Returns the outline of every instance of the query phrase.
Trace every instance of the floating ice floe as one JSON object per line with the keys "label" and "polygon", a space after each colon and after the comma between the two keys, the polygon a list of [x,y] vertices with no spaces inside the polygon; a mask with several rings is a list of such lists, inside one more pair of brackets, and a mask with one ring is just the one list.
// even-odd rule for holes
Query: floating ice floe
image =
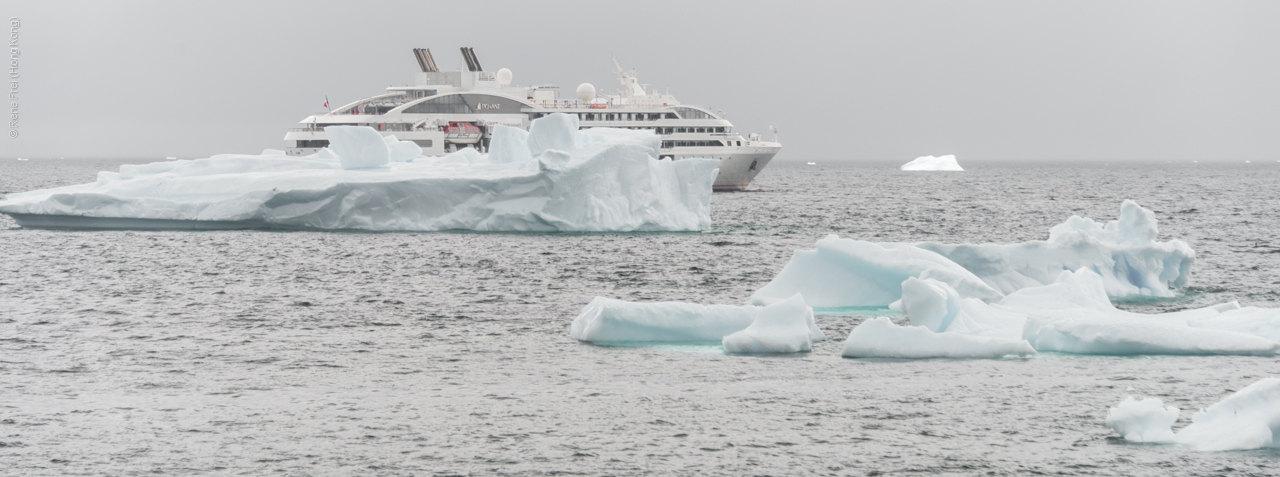
{"label": "floating ice floe", "polygon": [[1176,295],[1173,289],[1187,284],[1196,253],[1181,240],[1157,241],[1158,231],[1156,215],[1129,199],[1122,204],[1119,218],[1102,225],[1088,218],[1073,216],[1050,230],[1048,240],[1011,244],[952,245],[933,243],[919,243],[914,246],[938,253],[973,273],[993,288],[1005,294],[1027,287],[1052,283],[1060,272],[1087,268],[1104,277],[1107,294],[1113,297],[1146,296],[1169,297]]}
{"label": "floating ice floe", "polygon": [[1274,355],[1280,352],[1280,343],[1252,333],[1210,328],[1196,325],[1225,318],[1242,327],[1247,320],[1256,323],[1280,317],[1280,310],[1238,315],[1239,310],[1231,304],[1171,313],[1139,314],[1116,309],[1106,297],[1101,276],[1087,269],[1063,273],[1054,284],[1024,289],[1007,296],[995,306],[1001,310],[1025,315],[1027,319],[1022,335],[1036,350],[1091,354],[1122,355],[1157,354],[1235,355]]}
{"label": "floating ice floe", "polygon": [[979,299],[961,297],[949,284],[930,278],[920,279],[911,276],[901,284],[901,306],[908,316],[912,326],[897,326],[885,317],[869,319],[855,327],[845,342],[841,356],[853,358],[996,358],[1013,355],[1024,356],[1037,354],[1030,344],[1021,338],[1021,329],[1025,316],[997,311]]}
{"label": "floating ice floe", "polygon": [[[814,250],[798,250],[775,278],[751,296],[752,307],[719,307],[673,303],[635,304],[596,298],[573,323],[573,337],[589,341],[685,341],[718,339],[754,324],[750,330],[722,339],[726,350],[793,350],[805,347],[797,332],[781,333],[782,321],[755,319],[761,308],[790,300],[821,308],[887,306],[905,312],[912,326],[898,326],[886,318],[868,319],[852,330],[841,353],[848,357],[935,358],[990,358],[1050,351],[1085,354],[1122,355],[1160,354],[1270,356],[1280,354],[1280,309],[1241,308],[1236,302],[1172,313],[1142,314],[1116,309],[1111,298],[1137,296],[1172,296],[1175,288],[1187,284],[1195,254],[1183,241],[1158,242],[1155,215],[1131,201],[1123,202],[1120,219],[1103,224],[1075,216],[1051,230],[1049,240],[1010,245],[967,245],[874,243],[829,236],[819,241]],[[758,336],[774,336],[779,344],[760,344]],[[814,336],[820,336],[810,313],[807,322]]]}
{"label": "floating ice floe", "polygon": [[570,336],[579,340],[593,342],[693,342],[721,341],[727,352],[750,353],[786,353],[810,350],[812,342],[824,339],[824,334],[817,328],[812,311],[799,296],[764,306],[703,305],[675,302],[640,303],[599,297],[594,298],[573,321],[570,328]]}
{"label": "floating ice floe", "polygon": [[1180,411],[1174,407],[1164,407],[1160,399],[1152,398],[1139,401],[1129,397],[1108,412],[1106,424],[1130,442],[1175,443],[1188,446],[1199,451],[1225,451],[1280,447],[1280,378],[1265,378],[1236,392],[1205,410],[1193,415],[1191,424],[1175,434],[1171,429]]}
{"label": "floating ice floe", "polygon": [[1037,351],[1054,351],[1084,354],[1128,355],[1149,354],[1258,355],[1280,354],[1280,344],[1268,337],[1280,333],[1275,324],[1280,321],[1280,310],[1255,308],[1241,309],[1234,303],[1170,313],[1152,314],[1132,313],[1115,308],[1105,294],[1102,276],[1083,268],[1075,272],[1062,272],[1054,284],[1025,288],[991,304],[970,298],[964,298],[947,284],[936,280],[911,278],[903,282],[901,305],[912,324],[934,333],[976,336],[1026,343]]}
{"label": "floating ice floe", "polygon": [[916,159],[901,166],[901,171],[964,171],[958,163],[954,155],[945,155],[940,157],[930,156],[923,156]]}
{"label": "floating ice floe", "polygon": [[1156,398],[1138,399],[1128,395],[1118,406],[1109,409],[1106,419],[1106,425],[1120,434],[1126,440],[1131,442],[1152,443],[1172,443],[1176,439],[1171,427],[1179,417],[1180,409],[1171,406],[1165,407],[1160,399]]}
{"label": "floating ice floe", "polygon": [[755,322],[760,306],[702,305],[677,302],[640,303],[599,297],[595,297],[573,321],[570,328],[570,336],[581,341],[600,342],[681,342],[720,341],[726,336],[746,328]]}
{"label": "floating ice floe", "polygon": [[797,250],[782,271],[771,281],[752,295],[753,300],[780,299],[799,293],[809,305],[822,308],[868,306],[887,306],[901,298],[901,283],[911,277],[931,278],[948,283],[964,296],[990,300],[999,299],[1004,295],[987,285],[978,277],[954,262],[934,252],[906,244],[883,244],[840,238],[834,234],[818,241],[815,250]]}
{"label": "floating ice floe", "polygon": [[922,326],[897,326],[885,316],[868,319],[853,329],[844,344],[841,356],[854,358],[997,358],[1012,355],[1023,356],[1037,354],[1026,341],[956,333],[936,333]]}
{"label": "floating ice floe", "polygon": [[963,297],[993,302],[1019,289],[1053,283],[1061,272],[1088,268],[1102,276],[1108,295],[1118,298],[1134,296],[1174,296],[1173,288],[1187,284],[1195,252],[1181,240],[1156,241],[1157,231],[1155,214],[1131,201],[1124,201],[1120,218],[1104,225],[1076,216],[1051,229],[1049,240],[1007,245],[988,244],[972,245],[874,243],[829,236],[819,241],[814,250],[798,250],[779,274],[768,284],[757,291],[753,297],[782,298],[799,292],[812,307],[889,306],[901,297],[901,283],[909,277],[931,278],[947,283]]}
{"label": "floating ice floe", "polygon": [[0,213],[11,214],[20,225],[37,227],[193,229],[271,227],[338,230],[419,231],[451,230],[504,231],[694,231],[709,228],[711,186],[717,173],[718,162],[710,159],[658,160],[660,138],[650,132],[596,128],[580,131],[575,116],[556,114],[533,121],[529,132],[497,125],[488,155],[469,148],[440,158],[423,158],[417,144],[385,137],[366,127],[329,127],[330,147],[307,157],[289,157],[271,149],[260,155],[220,155],[204,159],[121,166],[119,173],[101,172],[96,183],[11,194],[0,205]]}

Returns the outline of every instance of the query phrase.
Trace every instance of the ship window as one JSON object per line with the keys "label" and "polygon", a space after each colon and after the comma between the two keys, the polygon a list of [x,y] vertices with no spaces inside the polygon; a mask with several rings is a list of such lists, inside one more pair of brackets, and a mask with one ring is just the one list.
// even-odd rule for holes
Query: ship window
{"label": "ship window", "polygon": [[423,140],[411,140],[420,147],[424,147],[428,148],[433,147],[433,140],[429,139]]}
{"label": "ship window", "polygon": [[521,102],[498,96],[483,94],[453,94],[423,101],[407,108],[402,112],[410,114],[520,114],[525,105]]}
{"label": "ship window", "polygon": [[720,133],[726,132],[725,131],[723,127],[717,127],[716,129],[715,127],[715,132]]}
{"label": "ship window", "polygon": [[735,141],[737,142],[737,146],[741,146],[742,145],[742,141]]}
{"label": "ship window", "polygon": [[474,112],[461,95],[449,95],[416,104],[405,109],[403,113],[416,114],[469,114]]}
{"label": "ship window", "polygon": [[699,109],[688,107],[675,107],[673,108],[683,119],[720,119],[708,112]]}
{"label": "ship window", "polygon": [[699,133],[704,133],[706,132],[705,128],[696,128],[696,132]]}
{"label": "ship window", "polygon": [[686,128],[676,128],[676,132],[679,133],[684,133],[686,132]]}

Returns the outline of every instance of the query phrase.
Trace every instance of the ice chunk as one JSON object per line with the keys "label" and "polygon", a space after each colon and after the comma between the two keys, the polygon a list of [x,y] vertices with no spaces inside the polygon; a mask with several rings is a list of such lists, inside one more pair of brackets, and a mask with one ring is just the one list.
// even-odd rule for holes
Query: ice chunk
{"label": "ice chunk", "polygon": [[901,166],[901,170],[906,171],[964,171],[959,165],[954,155],[945,155],[940,157],[930,156],[923,156],[916,159]]}
{"label": "ice chunk", "polygon": [[881,244],[840,238],[834,234],[817,242],[815,250],[798,250],[779,274],[769,283],[753,294],[753,299],[781,299],[800,292],[808,304],[817,307],[886,306],[901,298],[903,281],[910,277],[931,278],[948,284],[962,296],[996,301],[1003,296],[976,276],[950,260],[936,253],[906,244]]}
{"label": "ice chunk", "polygon": [[492,145],[489,157],[469,147],[446,157],[400,162],[411,155],[411,142],[383,138],[371,128],[329,126],[330,147],[308,157],[221,155],[204,159],[121,166],[119,173],[103,173],[95,183],[12,194],[0,203],[0,213],[12,214],[19,225],[57,227],[164,228],[266,227],[400,231],[468,230],[491,231],[694,231],[709,228],[711,188],[720,162],[708,159],[658,161],[658,137],[648,132],[596,130],[590,134],[576,130],[576,118],[555,114],[534,121],[534,131],[546,142],[566,149],[543,150],[538,161],[520,160],[525,153],[504,148],[529,148],[515,133]]}
{"label": "ice chunk", "polygon": [[578,128],[578,119],[576,115],[560,114],[554,114],[540,119],[531,124],[527,140],[527,144],[532,157],[540,156],[544,151],[549,150],[569,151],[577,148]]}
{"label": "ice chunk", "polygon": [[1155,214],[1132,201],[1127,200],[1122,204],[1120,218],[1103,225],[1075,215],[1051,230],[1049,240],[1007,245],[990,244],[972,245],[952,245],[933,243],[920,243],[915,246],[935,252],[953,261],[982,279],[985,283],[1006,295],[1023,288],[1053,283],[1060,272],[1089,268],[1103,277],[1106,293],[1112,297],[1143,296],[1171,297],[1176,293],[1171,289],[1187,285],[1195,256],[1194,251],[1184,242],[1177,240],[1158,242]]}
{"label": "ice chunk", "polygon": [[1264,378],[1236,392],[1205,410],[1193,415],[1191,424],[1175,434],[1170,430],[1180,411],[1173,407],[1164,407],[1159,399],[1146,399],[1139,402],[1128,396],[1118,407],[1109,409],[1107,425],[1121,434],[1129,441],[1142,442],[1175,443],[1188,446],[1199,451],[1225,451],[1280,447],[1280,378]]}
{"label": "ice chunk", "polygon": [[1200,451],[1222,451],[1255,449],[1267,447],[1280,447],[1280,378],[1266,378],[1247,386],[1192,417],[1192,423],[1177,433],[1176,441]]}
{"label": "ice chunk", "polygon": [[813,340],[823,338],[822,332],[815,325],[812,309],[806,305],[802,297],[798,293],[790,298],[773,304],[760,309],[756,318],[747,328],[724,337],[722,343],[726,352],[735,353],[793,353],[811,350]]}
{"label": "ice chunk", "polygon": [[996,306],[1003,310],[1024,314],[1028,317],[1022,335],[1039,351],[1059,351],[1075,353],[1116,355],[1157,354],[1274,355],[1280,352],[1280,343],[1256,336],[1232,331],[1190,327],[1189,321],[1220,314],[1218,310],[1209,308],[1173,313],[1144,315],[1117,310],[1106,298],[1102,277],[1087,268],[1074,272],[1063,272],[1058,281],[1051,285],[1023,289],[1008,296]]}
{"label": "ice chunk", "polygon": [[957,292],[947,284],[933,279],[920,279],[912,277],[903,282],[901,307],[914,326],[921,326],[938,333],[944,332],[992,337],[1018,341],[1022,341],[1022,332],[1026,319],[1025,315],[998,309],[974,298],[960,298]]}
{"label": "ice chunk", "polygon": [[344,169],[364,169],[385,166],[390,161],[390,154],[386,143],[377,131],[369,127],[351,126],[330,126],[325,128],[325,132],[330,142],[329,147],[338,157]]}
{"label": "ice chunk", "polygon": [[960,313],[959,303],[960,299],[956,291],[946,284],[930,278],[924,279],[911,277],[901,283],[902,293],[902,299],[901,308],[908,316],[913,326],[921,326],[935,332],[945,332],[952,322]]}
{"label": "ice chunk", "polygon": [[1149,443],[1173,443],[1176,437],[1172,431],[1172,426],[1178,418],[1180,410],[1173,406],[1165,407],[1160,399],[1154,398],[1138,400],[1128,395],[1118,406],[1109,409],[1106,419],[1106,425],[1120,434],[1126,441]]}
{"label": "ice chunk", "polygon": [[532,157],[529,145],[529,132],[518,128],[501,125],[497,125],[494,130],[490,145],[489,160],[494,163],[512,163],[530,161]]}
{"label": "ice chunk", "polygon": [[1011,355],[1022,356],[1033,355],[1037,352],[1024,340],[1000,338],[952,333],[936,333],[922,326],[896,326],[886,316],[868,319],[853,329],[844,344],[842,356],[853,358],[998,358]]}
{"label": "ice chunk", "polygon": [[405,162],[410,161],[422,156],[422,147],[411,141],[401,141],[393,135],[388,135],[383,138],[387,146],[389,155],[389,161],[394,162]]}
{"label": "ice chunk", "polygon": [[718,341],[751,325],[757,317],[761,308],[752,306],[704,305],[675,302],[639,303],[599,297],[595,297],[571,323],[570,336],[581,341],[602,342],[654,341],[663,342],[704,341]]}

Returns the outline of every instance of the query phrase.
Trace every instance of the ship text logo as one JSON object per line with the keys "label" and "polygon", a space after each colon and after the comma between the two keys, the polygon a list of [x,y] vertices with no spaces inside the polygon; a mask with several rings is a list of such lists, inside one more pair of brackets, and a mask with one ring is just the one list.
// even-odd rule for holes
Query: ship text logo
{"label": "ship text logo", "polygon": [[491,104],[477,103],[476,110],[501,110],[501,104]]}

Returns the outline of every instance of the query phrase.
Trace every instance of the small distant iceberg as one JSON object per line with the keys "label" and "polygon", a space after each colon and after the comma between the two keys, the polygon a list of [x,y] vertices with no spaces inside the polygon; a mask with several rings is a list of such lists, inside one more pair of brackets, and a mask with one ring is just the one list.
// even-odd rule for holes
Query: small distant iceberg
{"label": "small distant iceberg", "polygon": [[946,155],[938,157],[930,156],[923,156],[916,159],[901,166],[901,171],[963,171],[954,155]]}
{"label": "small distant iceberg", "polygon": [[1109,409],[1105,424],[1131,442],[1178,444],[1187,446],[1198,451],[1210,452],[1280,447],[1277,437],[1280,433],[1280,378],[1264,378],[1236,392],[1210,407],[1193,415],[1191,424],[1175,434],[1171,428],[1181,411],[1175,407],[1165,407],[1159,398],[1139,399],[1128,397],[1117,406]]}

